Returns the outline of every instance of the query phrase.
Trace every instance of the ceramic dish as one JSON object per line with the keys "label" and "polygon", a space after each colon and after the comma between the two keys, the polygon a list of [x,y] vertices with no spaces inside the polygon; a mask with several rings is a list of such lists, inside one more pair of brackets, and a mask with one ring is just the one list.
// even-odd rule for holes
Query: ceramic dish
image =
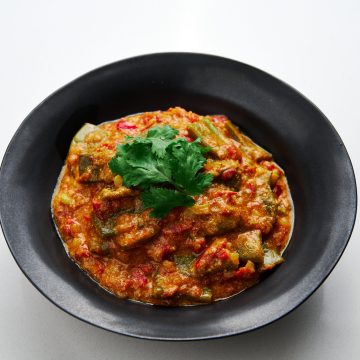
{"label": "ceramic dish", "polygon": [[[61,309],[86,322],[117,333],[148,339],[175,340],[189,340],[215,338],[243,333],[266,325],[284,316],[306,300],[323,282],[337,263],[350,237],[356,214],[356,185],[351,163],[343,143],[330,122],[311,102],[289,86],[263,71],[233,60],[207,55],[183,53],[164,53],[137,57],[117,62],[93,71],[68,84],[44,100],[22,123],[7,149],[0,169],[0,220],[7,243],[19,267],[38,290]],[[172,106],[180,106],[201,114],[225,114],[257,143],[272,153],[275,161],[285,170],[294,202],[295,220],[292,238],[284,254],[286,261],[258,285],[227,300],[200,307],[164,308],[118,299],[101,288],[77,267],[68,257],[56,232],[50,213],[51,196],[72,138],[84,122],[96,124],[130,114],[168,108]]]}

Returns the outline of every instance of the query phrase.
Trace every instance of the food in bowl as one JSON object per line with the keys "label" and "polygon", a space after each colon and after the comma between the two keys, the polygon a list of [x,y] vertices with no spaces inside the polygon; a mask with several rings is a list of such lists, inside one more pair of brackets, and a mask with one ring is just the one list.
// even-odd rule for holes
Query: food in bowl
{"label": "food in bowl", "polygon": [[259,282],[263,275],[284,261],[282,254],[288,243],[292,229],[293,211],[291,196],[284,172],[273,160],[271,154],[246,137],[225,115],[201,116],[177,107],[170,110],[141,113],[97,125],[85,124],[74,137],[52,199],[52,214],[60,236],[70,257],[101,286],[117,296],[152,304],[174,306],[205,304],[232,296]]}

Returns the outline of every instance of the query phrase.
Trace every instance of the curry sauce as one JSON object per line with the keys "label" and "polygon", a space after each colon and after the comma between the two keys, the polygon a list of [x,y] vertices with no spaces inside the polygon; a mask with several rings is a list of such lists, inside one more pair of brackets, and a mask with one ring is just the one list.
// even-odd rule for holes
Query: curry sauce
{"label": "curry sauce", "polygon": [[[192,305],[208,303],[231,296],[257,283],[261,278],[262,274],[283,262],[282,253],[287,245],[292,229],[293,211],[290,193],[284,172],[273,160],[271,154],[257,145],[241,131],[224,115],[204,116],[176,107],[165,111],[150,112],[133,115],[98,125],[85,124],[75,136],[72,142],[52,200],[52,214],[60,236],[70,257],[100,285],[118,297],[159,305]],[[117,145],[129,141],[129,137],[144,137],[150,129],[167,125],[177,130],[176,138],[184,138],[188,143],[197,141],[208,150],[205,154],[206,161],[199,173],[211,174],[212,182],[201,194],[193,196],[192,206],[178,206],[172,209],[163,217],[154,217],[151,208],[144,208],[141,196],[143,190],[137,186],[125,187],[123,176],[112,173],[108,163],[115,155]]]}

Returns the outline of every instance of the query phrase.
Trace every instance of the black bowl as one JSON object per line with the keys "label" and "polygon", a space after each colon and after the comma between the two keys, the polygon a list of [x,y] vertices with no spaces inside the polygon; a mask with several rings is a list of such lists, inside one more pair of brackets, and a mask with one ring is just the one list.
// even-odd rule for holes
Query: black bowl
{"label": "black bowl", "polygon": [[[37,289],[58,307],[82,320],[108,330],[137,337],[151,339],[183,340],[213,338],[242,333],[266,325],[290,312],[311,295],[327,277],[339,259],[349,239],[355,219],[357,198],[354,174],[350,160],[341,139],[325,116],[310,102],[295,90],[270,75],[250,66],[228,59],[206,55],[183,53],[165,53],[137,57],[111,64],[86,74],[57,91],[43,102],[25,119],[12,139],[3,160],[0,172],[0,216],[2,228],[9,247],[20,268]],[[55,230],[50,213],[50,202],[54,187],[73,135],[84,122],[97,123],[138,112],[166,109],[172,106],[180,106],[201,114],[226,114],[259,144],[271,152],[286,172],[295,205],[295,222],[293,234],[285,255],[286,261],[261,283],[242,293],[227,300],[204,306],[177,308],[163,308],[119,299],[100,288],[69,259]]]}

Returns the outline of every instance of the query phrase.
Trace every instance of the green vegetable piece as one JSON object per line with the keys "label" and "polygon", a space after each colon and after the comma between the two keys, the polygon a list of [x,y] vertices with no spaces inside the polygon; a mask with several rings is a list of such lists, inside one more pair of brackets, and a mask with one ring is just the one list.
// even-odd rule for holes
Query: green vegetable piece
{"label": "green vegetable piece", "polygon": [[76,134],[73,139],[73,141],[78,142],[83,142],[85,139],[86,135],[94,131],[99,130],[99,128],[98,127],[94,125],[89,123],[85,123],[81,128]]}
{"label": "green vegetable piece", "polygon": [[230,136],[235,140],[239,142],[241,141],[242,135],[240,132],[240,130],[234,125],[230,121],[226,121],[225,125],[227,129]]}
{"label": "green vegetable piece", "polygon": [[[79,173],[80,177],[86,173],[88,172],[90,173],[90,177],[86,179],[85,182],[95,182],[99,181],[100,170],[97,166],[93,165],[93,162],[90,156],[86,155],[81,155],[79,158]],[[84,181],[84,180],[81,179],[81,181]]]}
{"label": "green vegetable piece", "polygon": [[262,245],[262,238],[260,230],[252,230],[247,232],[239,234],[233,243],[239,255],[239,260],[245,261],[250,260],[256,263],[263,263],[264,259],[264,253]]}
{"label": "green vegetable piece", "polygon": [[89,168],[90,167],[91,167],[93,163],[90,157],[91,156],[85,155],[81,155],[79,158],[79,174],[81,175],[86,172]]}
{"label": "green vegetable piece", "polygon": [[116,235],[116,230],[114,229],[115,223],[115,219],[113,218],[108,219],[107,221],[103,221],[100,219],[95,215],[93,215],[92,218],[93,223],[98,233],[103,237],[108,237]]}
{"label": "green vegetable piece", "polygon": [[209,119],[203,118],[196,123],[190,124],[189,129],[190,135],[199,139],[204,146],[211,148],[211,152],[217,157],[222,157],[221,146],[225,145],[229,142],[227,140],[220,132],[211,122]]}
{"label": "green vegetable piece", "polygon": [[75,204],[75,202],[70,196],[65,193],[61,193],[60,196],[60,200],[63,204],[71,206]]}
{"label": "green vegetable piece", "polygon": [[202,288],[202,290],[199,286],[196,290],[193,286],[193,288],[187,289],[184,294],[186,298],[193,301],[193,302],[200,303],[208,303],[212,301],[212,291],[210,288],[206,287]]}
{"label": "green vegetable piece", "polygon": [[194,267],[197,275],[203,276],[204,275],[238,268],[239,264],[239,257],[238,253],[234,250],[230,242],[227,241],[226,238],[221,238],[219,237],[214,240],[197,259]]}
{"label": "green vegetable piece", "polygon": [[181,273],[188,276],[192,275],[193,271],[193,267],[196,256],[192,254],[188,255],[175,255],[174,257],[174,261],[180,273]]}
{"label": "green vegetable piece", "polygon": [[212,300],[212,290],[209,288],[205,287],[203,290],[202,294],[200,296],[199,300],[203,302],[211,302]]}
{"label": "green vegetable piece", "polygon": [[276,215],[277,209],[277,203],[270,185],[271,172],[263,169],[258,169],[257,174],[257,182],[258,194],[259,198],[262,202],[264,208],[268,215],[272,216],[272,217]]}
{"label": "green vegetable piece", "polygon": [[228,143],[228,141],[221,133],[213,124],[210,120],[206,118],[202,118],[203,123],[205,124],[215,138],[218,144],[221,145]]}
{"label": "green vegetable piece", "polygon": [[264,149],[257,145],[249,138],[245,135],[233,124],[229,121],[225,122],[225,126],[231,138],[237,141],[239,146],[240,150],[252,159],[258,162],[264,160],[271,160],[272,155]]}
{"label": "green vegetable piece", "polygon": [[263,266],[267,268],[265,269],[269,269],[275,267],[276,265],[280,264],[285,261],[284,260],[282,256],[278,254],[275,250],[266,248],[264,248],[264,261]]}

